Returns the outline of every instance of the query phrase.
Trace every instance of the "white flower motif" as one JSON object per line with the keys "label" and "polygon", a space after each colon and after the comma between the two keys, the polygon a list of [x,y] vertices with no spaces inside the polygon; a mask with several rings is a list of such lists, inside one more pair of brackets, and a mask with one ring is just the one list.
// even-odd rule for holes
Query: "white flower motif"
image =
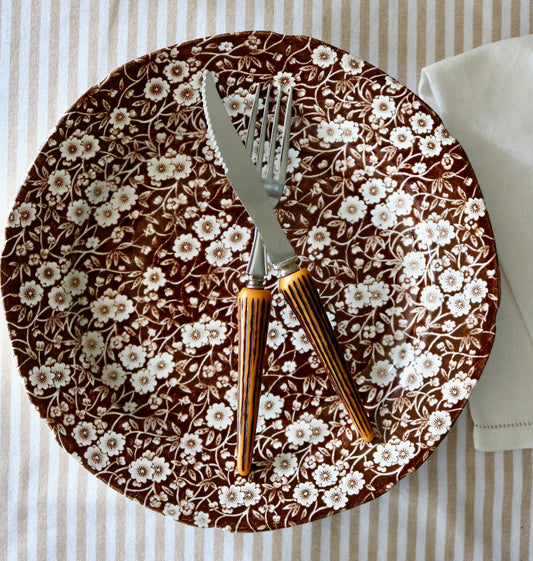
{"label": "white flower motif", "polygon": [[428,113],[418,112],[410,118],[410,123],[412,128],[415,132],[419,134],[426,133],[432,130],[434,121],[432,117]]}
{"label": "white flower motif", "polygon": [[275,474],[281,477],[288,477],[294,474],[296,470],[298,464],[296,456],[291,453],[282,453],[277,455],[274,459],[273,464],[273,470]]}
{"label": "white flower motif", "polygon": [[171,473],[170,464],[162,457],[155,456],[152,460],[152,480],[156,482],[160,482],[166,480]]}
{"label": "white flower motif", "polygon": [[363,489],[364,485],[364,477],[362,473],[358,471],[354,471],[349,473],[342,478],[340,482],[340,487],[346,494],[351,495],[357,494]]}
{"label": "white flower motif", "polygon": [[401,344],[392,348],[390,352],[390,356],[392,360],[395,367],[401,368],[410,364],[414,357],[414,350],[412,344],[407,342]]}
{"label": "white flower motif", "polygon": [[68,220],[80,226],[89,218],[90,214],[90,207],[85,200],[77,200],[70,203],[66,215]]}
{"label": "white flower motif", "polygon": [[130,210],[134,205],[138,197],[135,190],[132,186],[128,185],[124,185],[118,189],[113,195],[110,202],[114,208],[121,212]]}
{"label": "white flower motif", "polygon": [[471,308],[471,304],[466,294],[461,293],[457,293],[449,297],[447,304],[448,308],[454,317],[458,317],[466,315],[470,312]]}
{"label": "white flower motif", "polygon": [[438,142],[436,138],[432,136],[428,136],[419,140],[419,147],[421,152],[424,157],[432,157],[437,155],[441,153],[442,149],[440,142]]}
{"label": "white flower motif", "polygon": [[227,406],[222,403],[215,403],[209,407],[206,418],[208,426],[220,430],[222,430],[230,426],[233,420],[233,412],[230,407]]}
{"label": "white flower motif", "polygon": [[413,391],[421,387],[423,383],[423,378],[422,374],[411,365],[403,369],[400,375],[399,382],[400,386],[408,390]]}
{"label": "white flower motif", "polygon": [[451,417],[449,413],[445,411],[434,411],[430,416],[428,422],[428,429],[431,434],[435,436],[439,436],[445,434],[451,426]]}
{"label": "white flower motif", "polygon": [[43,288],[34,281],[27,281],[20,286],[19,292],[19,296],[21,304],[32,307],[38,304],[41,300],[43,296]]}
{"label": "white flower motif", "polygon": [[116,362],[103,366],[101,381],[106,385],[116,390],[125,382],[126,378],[126,374],[121,365]]}
{"label": "white flower motif", "polygon": [[215,240],[210,244],[206,250],[205,254],[207,262],[212,265],[216,266],[221,267],[225,265],[231,261],[232,257],[232,253],[230,249],[223,241]]}
{"label": "white flower motif", "polygon": [[281,88],[283,91],[288,92],[290,88],[295,86],[296,82],[295,78],[293,74],[289,72],[278,71],[276,75],[274,75],[273,80],[273,85],[277,88]]}
{"label": "white flower motif", "polygon": [[218,221],[215,216],[208,215],[200,218],[193,224],[193,228],[197,235],[199,239],[206,241],[210,241],[215,239],[220,233],[220,226]]}
{"label": "white flower motif", "polygon": [[62,311],[67,310],[72,304],[72,296],[61,286],[51,288],[48,297],[49,305],[53,310]]}
{"label": "white flower motif", "polygon": [[62,157],[66,161],[71,162],[75,160],[82,155],[83,151],[83,147],[80,139],[75,137],[69,138],[63,141],[60,146],[60,152]]}
{"label": "white flower motif", "polygon": [[475,198],[468,200],[465,206],[465,211],[468,217],[476,220],[485,215],[486,208],[483,199],[479,198]]}
{"label": "white flower motif", "polygon": [[68,384],[71,378],[71,372],[70,368],[67,364],[60,362],[55,362],[50,368],[52,378],[51,382],[53,386],[57,388],[62,387]]}
{"label": "white flower motif", "polygon": [[463,273],[457,270],[451,268],[447,268],[439,277],[439,282],[443,291],[450,293],[459,291],[461,288],[463,283],[464,277]]}
{"label": "white flower motif", "polygon": [[243,504],[244,498],[243,492],[240,487],[234,485],[221,487],[218,492],[220,505],[224,508],[229,509],[233,509]]}
{"label": "white flower motif", "polygon": [[388,197],[387,204],[391,212],[399,216],[406,216],[410,214],[414,201],[412,196],[404,191],[400,190],[394,192]]}
{"label": "white flower motif", "polygon": [[104,351],[104,342],[103,335],[99,332],[90,331],[82,335],[81,346],[83,352],[86,356],[96,358],[102,355]]}
{"label": "white flower motif", "polygon": [[53,195],[57,195],[59,196],[65,194],[70,189],[71,185],[71,178],[69,174],[66,170],[56,170],[49,175],[48,180],[48,184],[50,187],[50,191]]}
{"label": "white flower motif", "polygon": [[52,373],[50,367],[43,365],[36,367],[38,366],[33,367],[28,376],[30,383],[40,392],[49,388],[52,384]]}
{"label": "white flower motif", "polygon": [[174,176],[175,170],[174,165],[172,159],[164,156],[150,159],[147,163],[147,171],[149,176],[156,181],[163,181],[171,178]]}
{"label": "white flower motif", "polygon": [[391,211],[390,207],[386,204],[378,204],[371,212],[371,219],[373,224],[378,228],[386,230],[391,228],[395,226],[397,222],[397,216]]}
{"label": "white flower motif", "polygon": [[96,429],[93,423],[84,421],[75,426],[72,432],[74,438],[79,446],[87,446],[93,442],[97,437]]}
{"label": "white flower motif", "polygon": [[173,97],[177,104],[185,106],[191,106],[199,100],[199,90],[191,83],[182,83],[174,92]]}
{"label": "white flower motif", "polygon": [[169,83],[161,78],[155,77],[147,81],[144,90],[145,97],[156,102],[164,99],[167,95],[170,89]]}
{"label": "white flower motif", "polygon": [[368,285],[368,294],[369,302],[372,307],[379,307],[384,305],[388,301],[390,294],[390,287],[383,281],[374,281]]}
{"label": "white flower motif", "polygon": [[168,377],[173,370],[175,366],[172,355],[166,352],[163,352],[153,357],[148,361],[147,368],[149,372],[154,374],[157,378],[162,379],[168,378]]}
{"label": "white flower motif", "polygon": [[260,396],[259,411],[259,415],[264,417],[264,419],[270,420],[279,417],[282,411],[284,403],[284,399],[277,395],[268,392],[265,393]]}
{"label": "white flower motif", "polygon": [[36,207],[34,203],[21,203],[16,211],[18,216],[18,222],[21,227],[26,227],[30,225],[35,219],[37,215],[37,211]]}
{"label": "white flower motif", "polygon": [[433,242],[435,242],[437,235],[437,228],[435,222],[431,221],[422,221],[415,226],[415,231],[417,238],[418,243],[425,248],[430,247]]}
{"label": "white flower motif", "polygon": [[303,329],[299,329],[291,332],[291,340],[296,350],[301,353],[307,353],[312,350],[312,346],[309,341]]}
{"label": "white flower motif", "polygon": [[120,217],[117,207],[116,209],[111,202],[103,204],[96,209],[94,213],[94,217],[96,221],[100,226],[105,227],[111,226],[117,224]]}
{"label": "white flower motif", "polygon": [[307,481],[298,484],[295,488],[293,494],[294,499],[301,505],[305,507],[310,506],[315,503],[318,497],[318,491],[313,483]]}
{"label": "white flower motif", "polygon": [[173,83],[181,82],[182,81],[189,76],[190,72],[189,69],[189,65],[184,61],[173,61],[168,64],[164,67],[164,72],[170,82]]}
{"label": "white flower motif", "polygon": [[248,507],[257,504],[261,498],[261,490],[260,486],[253,482],[247,482],[241,487],[241,491],[243,495],[242,501],[244,505]]}
{"label": "white flower motif", "polygon": [[309,426],[311,433],[309,441],[313,444],[317,444],[323,442],[330,433],[330,431],[327,423],[320,419],[314,418],[309,421]]}
{"label": "white flower motif", "polygon": [[113,305],[114,307],[114,319],[118,322],[127,320],[134,310],[133,302],[124,294],[117,294],[114,299]]}
{"label": "white flower motif", "polygon": [[427,266],[426,259],[424,253],[417,251],[412,251],[405,255],[402,263],[404,274],[409,277],[418,278],[422,276],[426,270]]}
{"label": "white flower motif", "polygon": [[449,244],[455,236],[455,231],[453,227],[448,220],[440,219],[436,225],[436,235],[435,239],[436,243],[442,246]]}
{"label": "white flower motif", "polygon": [[53,262],[45,262],[36,270],[36,275],[42,286],[52,286],[55,282],[61,278],[61,274],[60,269],[57,263]]}
{"label": "white flower motif", "polygon": [[85,459],[87,460],[88,465],[96,471],[100,471],[106,467],[109,463],[109,458],[98,446],[94,445],[89,447],[84,454]]}
{"label": "white flower motif", "polygon": [[286,331],[280,322],[275,320],[268,324],[267,338],[266,342],[269,347],[276,349],[285,341]]}
{"label": "white flower motif", "polygon": [[145,483],[152,478],[153,472],[152,464],[150,460],[146,457],[142,457],[136,460],[135,460],[129,465],[128,470],[131,476],[136,482],[141,483]]}
{"label": "white flower motif", "polygon": [[181,512],[181,510],[177,505],[170,503],[166,503],[163,512],[164,515],[169,517],[176,521],[179,521]]}
{"label": "white flower motif", "polygon": [[171,159],[174,168],[173,171],[173,177],[178,180],[183,179],[189,176],[191,172],[192,168],[192,160],[190,156],[186,154],[178,154]]}
{"label": "white flower motif", "polygon": [[376,445],[376,450],[373,455],[373,460],[381,467],[388,467],[393,465],[398,462],[398,452],[395,446],[390,443],[380,444]]}
{"label": "white flower motif", "polygon": [[414,138],[410,128],[406,127],[396,127],[391,131],[390,136],[390,140],[392,144],[396,147],[400,149],[408,149],[412,147],[414,143]]}
{"label": "white flower motif", "polygon": [[328,464],[320,464],[313,472],[312,476],[316,483],[320,487],[327,487],[333,485],[337,482],[338,478],[338,473],[337,469],[333,466]]}
{"label": "white flower motif", "polygon": [[441,388],[442,393],[445,401],[450,404],[455,404],[461,401],[467,397],[468,393],[462,381],[456,378],[444,383]]}
{"label": "white flower motif", "polygon": [[396,445],[396,450],[398,456],[397,461],[399,465],[405,465],[409,463],[411,459],[415,456],[415,447],[412,441],[402,441]]}
{"label": "white flower motif", "polygon": [[362,185],[361,189],[361,193],[366,203],[371,204],[380,202],[386,195],[386,189],[383,180],[378,178],[374,178],[367,181]]}
{"label": "white flower motif", "polygon": [[117,107],[110,113],[109,121],[113,128],[120,130],[122,130],[131,123],[131,119],[129,111],[125,108]]}
{"label": "white flower motif", "polygon": [[322,68],[330,67],[337,59],[337,55],[335,51],[330,47],[325,45],[321,45],[312,50],[311,57],[314,64]]}
{"label": "white flower motif", "polygon": [[349,311],[354,314],[358,313],[359,309],[366,305],[370,304],[370,294],[367,286],[361,282],[356,285],[349,285],[344,289],[345,301]]}
{"label": "white flower motif", "polygon": [[327,143],[332,143],[339,142],[342,137],[342,132],[340,127],[338,123],[326,121],[325,120],[320,122],[317,128],[317,137]]}
{"label": "white flower motif", "polygon": [[442,360],[440,356],[430,352],[424,352],[416,359],[414,365],[416,370],[425,378],[433,377],[438,375],[442,362]]}
{"label": "white flower motif", "polygon": [[196,322],[191,324],[187,324],[183,326],[181,331],[182,335],[182,339],[185,345],[190,348],[198,348],[209,343],[209,333],[205,325],[200,322]]}
{"label": "white flower motif", "polygon": [[389,362],[391,361],[385,359],[375,362],[370,372],[370,376],[371,380],[379,386],[382,387],[388,384],[394,380],[396,376],[396,370],[394,366]]}
{"label": "white flower motif", "polygon": [[84,159],[88,159],[95,156],[100,148],[98,139],[93,136],[94,135],[84,134],[80,140],[82,148],[82,152],[81,157]]}
{"label": "white flower motif", "polygon": [[372,111],[374,115],[378,118],[383,119],[389,119],[394,115],[396,108],[394,100],[387,96],[383,95],[379,95],[374,98],[372,102]]}
{"label": "white flower motif", "polygon": [[226,340],[226,336],[227,328],[226,323],[220,320],[210,319],[205,325],[205,329],[207,330],[209,339],[209,343],[213,346],[222,344]]}
{"label": "white flower motif", "polygon": [[238,225],[234,225],[224,232],[222,239],[224,243],[226,243],[231,250],[237,252],[242,252],[246,247],[250,238],[250,230]]}
{"label": "white flower motif", "polygon": [[183,434],[180,440],[179,447],[184,450],[186,455],[195,455],[201,452],[203,448],[202,442],[198,435],[194,433],[187,433]]}
{"label": "white flower motif", "polygon": [[131,380],[134,390],[140,394],[144,394],[148,393],[153,392],[156,386],[156,378],[155,374],[151,372],[146,369],[141,369],[131,375]]}
{"label": "white flower motif", "polygon": [[444,297],[439,287],[435,285],[428,285],[423,288],[420,298],[420,302],[426,309],[430,311],[434,311],[440,307],[444,301]]}
{"label": "white flower motif", "polygon": [[134,370],[143,366],[144,366],[146,359],[146,352],[143,347],[139,345],[129,344],[123,348],[123,350],[119,353],[119,357],[123,366],[129,370]]}
{"label": "white flower motif", "polygon": [[474,303],[481,303],[488,293],[487,282],[482,279],[476,279],[466,284],[464,290],[464,294],[470,301]]}
{"label": "white flower motif", "polygon": [[323,498],[328,508],[333,508],[334,510],[338,510],[342,508],[347,504],[348,498],[345,491],[340,487],[335,487],[324,492]]}
{"label": "white flower motif", "polygon": [[344,219],[351,223],[355,223],[362,219],[365,215],[367,207],[365,203],[359,197],[355,196],[347,196],[343,201],[339,210],[339,217]]}
{"label": "white flower motif", "polygon": [[90,307],[97,324],[101,325],[102,324],[112,319],[115,317],[114,301],[111,297],[103,296],[91,303]]}
{"label": "white flower motif", "polygon": [[353,75],[360,74],[362,70],[364,65],[363,61],[359,58],[352,55],[345,53],[341,60],[341,65],[345,73]]}
{"label": "white flower motif", "polygon": [[210,520],[210,516],[209,514],[205,512],[197,511],[194,515],[194,523],[196,527],[201,528],[206,528],[209,526]]}
{"label": "white flower motif", "polygon": [[104,203],[107,199],[109,195],[111,185],[108,182],[100,180],[95,180],[86,188],[85,193],[89,202],[93,204],[97,204]]}
{"label": "white flower motif", "polygon": [[194,238],[192,234],[182,234],[176,238],[173,247],[174,255],[179,259],[183,261],[189,261],[193,259],[199,254],[199,250],[201,246],[198,240]]}
{"label": "white flower motif", "polygon": [[326,247],[330,245],[331,241],[330,233],[326,227],[318,226],[313,226],[308,234],[308,238],[309,244],[312,249],[322,250]]}
{"label": "white flower motif", "polygon": [[142,282],[146,287],[146,291],[156,291],[160,288],[166,284],[166,279],[163,270],[159,267],[148,267],[146,271],[143,274],[143,278]]}
{"label": "white flower motif", "polygon": [[302,445],[310,440],[311,434],[310,428],[308,423],[300,420],[287,426],[285,432],[287,440],[292,446],[297,447]]}
{"label": "white flower motif", "polygon": [[123,450],[125,446],[126,440],[124,435],[120,433],[113,431],[108,431],[100,437],[99,442],[99,446],[103,453],[107,454],[109,456],[116,456],[120,454]]}

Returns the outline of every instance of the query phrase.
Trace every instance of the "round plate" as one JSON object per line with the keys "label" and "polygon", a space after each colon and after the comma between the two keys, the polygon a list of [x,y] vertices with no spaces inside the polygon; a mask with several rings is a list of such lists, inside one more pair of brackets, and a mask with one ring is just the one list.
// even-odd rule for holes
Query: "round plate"
{"label": "round plate", "polygon": [[[105,483],[144,505],[188,524],[242,531],[273,529],[315,520],[378,497],[423,462],[449,431],[480,375],[492,345],[499,290],[495,245],[481,193],[465,154],[434,113],[411,92],[374,66],[311,38],[257,32],[217,36],[167,48],[128,63],[81,97],[60,121],[31,168],[11,214],[2,261],[2,290],[9,328],[28,396],[55,434],[60,444]],[[253,471],[246,480],[235,471],[237,346],[236,296],[246,281],[245,271],[254,228],[229,185],[207,134],[199,87],[204,68],[212,70],[236,127],[244,135],[256,83],[273,83],[275,88],[296,88],[288,179],[278,213],[287,235],[316,282],[377,434],[370,446],[359,439],[297,322],[269,276],[273,296]]]}

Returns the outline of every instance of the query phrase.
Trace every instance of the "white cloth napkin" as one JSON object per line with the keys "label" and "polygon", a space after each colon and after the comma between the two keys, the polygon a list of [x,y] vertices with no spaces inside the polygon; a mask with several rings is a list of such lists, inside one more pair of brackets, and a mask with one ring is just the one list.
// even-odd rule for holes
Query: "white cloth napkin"
{"label": "white cloth napkin", "polygon": [[470,409],[474,424],[474,444],[477,449],[487,451],[533,448],[533,34],[486,45],[423,68],[419,88],[420,96],[438,113],[449,132],[461,143],[469,158],[480,185],[494,230],[502,280],[502,299],[497,318],[497,332],[493,350],[484,372],[471,396]]}

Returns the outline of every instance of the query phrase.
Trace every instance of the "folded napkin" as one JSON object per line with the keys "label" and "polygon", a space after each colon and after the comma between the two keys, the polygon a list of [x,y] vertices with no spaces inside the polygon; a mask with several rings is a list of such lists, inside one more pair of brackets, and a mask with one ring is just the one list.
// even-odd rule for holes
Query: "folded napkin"
{"label": "folded napkin", "polygon": [[423,68],[419,87],[420,95],[439,115],[451,135],[458,139],[468,156],[480,185],[494,230],[502,280],[502,299],[496,322],[497,330],[494,347],[484,372],[471,396],[470,409],[474,424],[474,445],[478,450],[493,451],[533,447],[533,101],[533,34],[483,46]]}

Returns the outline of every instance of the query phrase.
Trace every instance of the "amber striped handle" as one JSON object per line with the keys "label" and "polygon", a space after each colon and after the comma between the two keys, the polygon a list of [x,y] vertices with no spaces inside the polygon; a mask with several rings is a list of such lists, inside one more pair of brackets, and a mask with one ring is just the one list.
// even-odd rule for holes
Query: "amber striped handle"
{"label": "amber striped handle", "polygon": [[264,352],[266,341],[271,301],[271,294],[269,290],[249,288],[242,288],[238,296],[239,342],[237,434],[237,470],[240,475],[247,475],[251,469],[260,395],[261,379]]}
{"label": "amber striped handle", "polygon": [[301,269],[280,279],[279,284],[282,291],[306,332],[307,336],[325,367],[334,388],[344,404],[360,435],[365,441],[370,442],[374,436],[369,420],[363,408],[352,378],[350,374],[329,320],[322,305],[317,291],[307,270]]}

